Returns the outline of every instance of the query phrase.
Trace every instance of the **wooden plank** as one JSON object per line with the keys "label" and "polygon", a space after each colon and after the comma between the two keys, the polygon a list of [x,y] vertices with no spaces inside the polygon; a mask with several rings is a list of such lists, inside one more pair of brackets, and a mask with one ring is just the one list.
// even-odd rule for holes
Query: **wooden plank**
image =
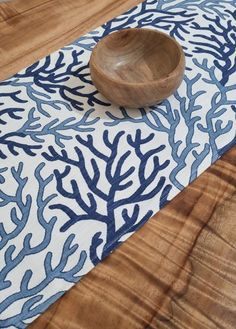
{"label": "wooden plank", "polygon": [[10,0],[12,4],[19,14],[20,13],[24,13],[34,8],[40,7],[41,6],[46,3],[48,3],[52,0],[29,0],[31,1],[14,0],[15,1]]}
{"label": "wooden plank", "polygon": [[31,1],[17,0],[7,4],[8,8],[15,8],[19,15],[1,15],[6,18],[0,24],[0,80],[10,76],[41,58],[74,40],[83,34],[100,25],[109,19],[127,10],[141,2],[140,0],[89,0],[71,0],[61,1],[59,0],[43,1],[40,6],[38,0],[31,6],[23,5]]}
{"label": "wooden plank", "polygon": [[213,329],[235,329],[236,319],[235,306],[236,302],[236,148],[234,148],[174,199],[117,250],[87,275],[82,280],[30,326],[29,329],[53,329],[57,328],[78,329]]}
{"label": "wooden plank", "polygon": [[7,20],[17,15],[18,15],[18,13],[16,9],[12,3],[4,2],[5,3],[0,3],[0,22],[6,21]]}

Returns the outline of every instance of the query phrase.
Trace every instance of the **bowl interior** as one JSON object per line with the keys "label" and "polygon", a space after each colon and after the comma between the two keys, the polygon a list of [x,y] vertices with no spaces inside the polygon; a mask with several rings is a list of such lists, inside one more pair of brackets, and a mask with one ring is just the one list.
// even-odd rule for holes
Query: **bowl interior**
{"label": "bowl interior", "polygon": [[97,67],[106,75],[113,79],[133,83],[144,83],[148,81],[154,81],[167,76],[176,68],[180,60],[180,50],[175,42],[170,38],[159,32],[146,29],[129,29],[114,33],[103,39],[98,44],[95,53],[94,58]]}

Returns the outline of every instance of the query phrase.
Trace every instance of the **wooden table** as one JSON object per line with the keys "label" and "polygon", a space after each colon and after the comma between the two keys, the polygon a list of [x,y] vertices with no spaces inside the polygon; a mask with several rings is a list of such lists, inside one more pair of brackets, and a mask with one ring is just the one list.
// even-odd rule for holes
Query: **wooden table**
{"label": "wooden table", "polygon": [[[160,328],[183,329],[236,328],[236,149],[235,147],[180,194],[167,206],[149,221],[139,232],[135,234],[115,252],[99,265],[30,326],[31,329],[118,329],[155,329]],[[3,79],[49,53],[74,40],[84,33],[137,4],[138,0],[15,0],[4,4],[0,4],[0,79]]]}

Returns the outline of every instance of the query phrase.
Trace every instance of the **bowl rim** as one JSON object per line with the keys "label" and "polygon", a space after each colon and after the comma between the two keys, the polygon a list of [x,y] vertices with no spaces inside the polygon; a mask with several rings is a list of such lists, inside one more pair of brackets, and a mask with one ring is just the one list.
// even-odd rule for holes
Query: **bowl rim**
{"label": "bowl rim", "polygon": [[[89,63],[90,69],[91,67],[94,69],[101,75],[107,79],[117,84],[132,87],[148,85],[154,85],[158,83],[165,82],[166,80],[170,80],[178,75],[177,73],[179,72],[179,67],[183,66],[185,69],[185,55],[182,46],[172,37],[168,34],[158,30],[159,29],[143,28],[125,28],[127,29],[123,29],[116,31],[115,31],[107,35],[98,41],[95,47],[93,48]],[[125,32],[130,30],[142,31],[144,30],[147,32],[153,32],[163,36],[168,39],[176,45],[179,52],[180,56],[178,63],[174,69],[169,73],[167,75],[160,78],[149,81],[143,82],[130,82],[123,80],[119,79],[115,79],[104,73],[104,71],[100,69],[100,66],[96,65],[95,61],[92,59],[95,57],[97,49],[105,39],[109,38],[111,35]]]}

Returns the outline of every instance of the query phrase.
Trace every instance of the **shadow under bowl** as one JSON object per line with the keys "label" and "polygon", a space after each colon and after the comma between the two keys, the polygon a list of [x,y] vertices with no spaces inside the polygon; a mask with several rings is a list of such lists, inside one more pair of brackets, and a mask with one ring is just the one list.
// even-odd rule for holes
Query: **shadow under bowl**
{"label": "shadow under bowl", "polygon": [[90,61],[90,68],[92,80],[97,89],[109,100],[119,105],[132,108],[143,107],[153,105],[161,102],[175,92],[182,82],[185,68],[185,57],[181,46],[172,38],[166,34],[155,30],[140,28],[120,30],[105,37],[97,44],[92,53]]}

